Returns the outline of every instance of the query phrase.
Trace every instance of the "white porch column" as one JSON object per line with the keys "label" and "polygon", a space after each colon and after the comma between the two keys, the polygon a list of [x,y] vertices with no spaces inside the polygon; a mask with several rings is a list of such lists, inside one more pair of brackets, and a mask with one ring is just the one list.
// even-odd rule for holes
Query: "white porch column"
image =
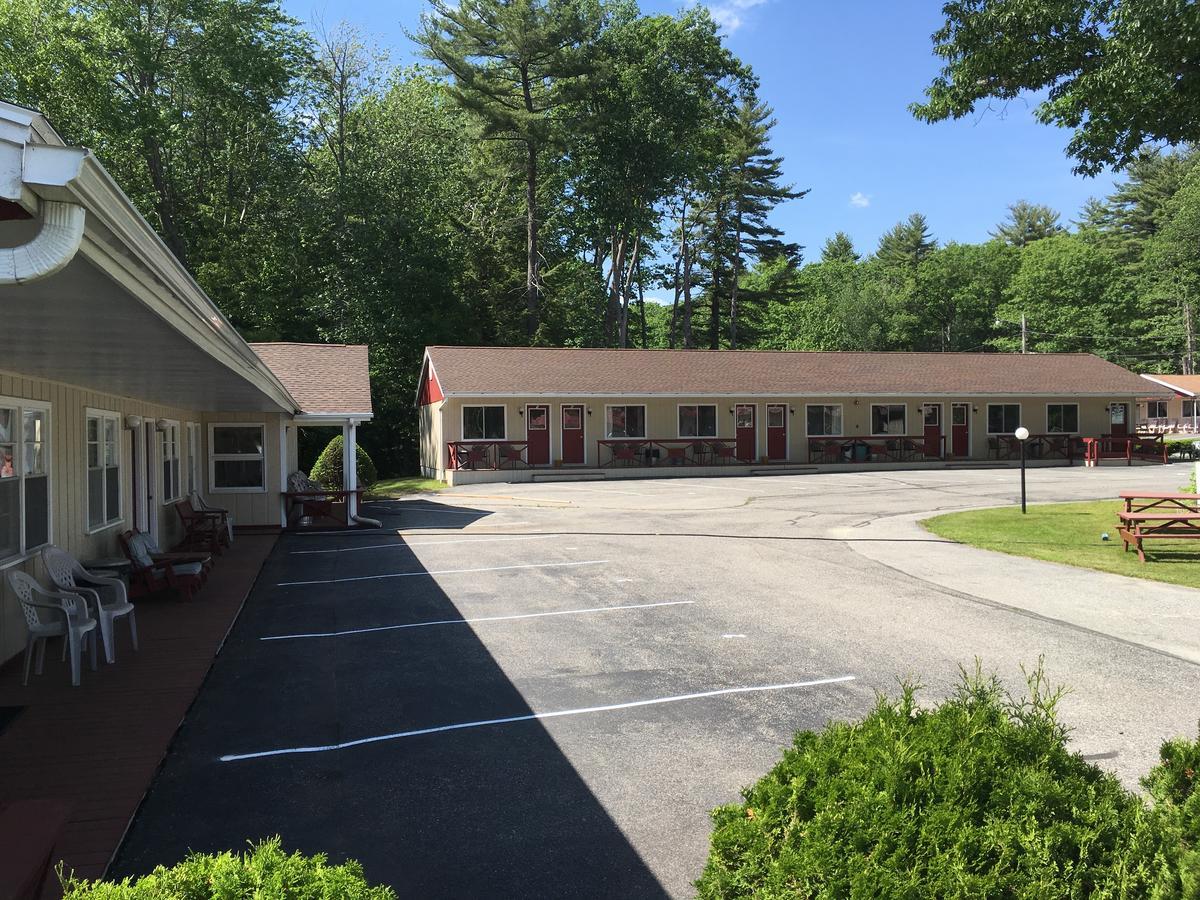
{"label": "white porch column", "polygon": [[355,492],[357,488],[357,466],[356,423],[352,420],[348,420],[343,427],[343,489],[349,492],[346,499],[346,508],[348,524],[354,524],[354,518],[357,514],[357,496]]}

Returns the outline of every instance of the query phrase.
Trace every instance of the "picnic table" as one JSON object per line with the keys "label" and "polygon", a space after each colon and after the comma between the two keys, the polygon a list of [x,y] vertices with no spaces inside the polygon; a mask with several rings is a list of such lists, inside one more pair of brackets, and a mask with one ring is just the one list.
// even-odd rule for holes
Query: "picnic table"
{"label": "picnic table", "polygon": [[1136,549],[1140,561],[1146,563],[1143,541],[1158,539],[1200,539],[1200,494],[1169,492],[1121,492],[1120,497],[1124,502],[1124,509],[1118,512],[1120,523],[1118,531],[1123,541],[1123,550],[1127,552],[1131,546]]}

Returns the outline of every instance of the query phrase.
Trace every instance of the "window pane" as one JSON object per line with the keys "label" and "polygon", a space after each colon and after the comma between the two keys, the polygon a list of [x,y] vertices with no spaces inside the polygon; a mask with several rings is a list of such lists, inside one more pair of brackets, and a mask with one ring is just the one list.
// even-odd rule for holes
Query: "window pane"
{"label": "window pane", "polygon": [[19,551],[20,529],[20,524],[18,516],[18,507],[20,483],[15,479],[0,481],[0,559],[16,555]]}
{"label": "window pane", "polygon": [[771,405],[767,407],[767,426],[770,428],[783,428],[785,420],[785,415],[783,407]]}
{"label": "window pane", "polygon": [[754,407],[747,405],[740,405],[735,408],[735,427],[741,429],[754,427]]}
{"label": "window pane", "polygon": [[484,435],[487,440],[502,440],[506,438],[505,415],[505,408],[501,406],[490,406],[484,408]]}
{"label": "window pane", "polygon": [[717,408],[712,405],[698,406],[698,435],[704,437],[715,437],[717,433]]}
{"label": "window pane", "polygon": [[806,410],[806,430],[809,435],[817,436],[821,436],[825,435],[825,426],[824,411],[825,407],[815,406],[809,406]]}
{"label": "window pane", "polygon": [[25,539],[27,551],[43,545],[49,542],[49,504],[48,477],[41,475],[34,477],[26,477],[25,482]]}
{"label": "window pane", "polygon": [[1200,413],[1200,402],[1193,400],[1184,400],[1182,406],[1182,414],[1187,417],[1193,417]]}
{"label": "window pane", "polygon": [[640,438],[645,437],[645,408],[642,406],[630,406],[626,408],[626,430],[627,436]]}
{"label": "window pane", "polygon": [[681,437],[692,437],[697,436],[697,406],[681,406],[679,409],[679,426],[678,430]]}
{"label": "window pane", "polygon": [[566,430],[578,430],[582,428],[582,410],[578,407],[563,407],[562,412],[562,427]]}
{"label": "window pane", "polygon": [[15,410],[8,408],[0,408],[0,444],[7,444],[15,441],[14,426]]}
{"label": "window pane", "polygon": [[468,406],[463,408],[463,440],[478,440],[483,439],[484,432],[483,421],[483,408],[476,406]]}
{"label": "window pane", "polygon": [[260,488],[263,484],[263,462],[259,460],[216,460],[214,464],[214,488]]}
{"label": "window pane", "polygon": [[260,455],[262,451],[262,428],[258,426],[220,426],[213,429],[213,444],[212,453],[217,454],[239,454]]}
{"label": "window pane", "polygon": [[25,410],[24,415],[24,438],[27,443],[40,443],[45,441],[45,421],[46,415],[44,411],[36,410]]}
{"label": "window pane", "polygon": [[119,467],[114,466],[105,469],[105,497],[106,505],[105,509],[107,521],[118,519],[120,507],[120,472]]}
{"label": "window pane", "polygon": [[105,494],[104,469],[90,469],[88,473],[88,526],[94,528],[106,522],[104,508]]}
{"label": "window pane", "polygon": [[527,411],[527,428],[530,430],[548,430],[548,410],[543,407],[530,407]]}
{"label": "window pane", "polygon": [[0,478],[10,478],[15,477],[16,473],[15,464],[15,444],[0,444]]}
{"label": "window pane", "polygon": [[606,423],[606,433],[611,437],[626,437],[626,408],[621,406],[615,407],[609,407],[606,411],[607,422]]}

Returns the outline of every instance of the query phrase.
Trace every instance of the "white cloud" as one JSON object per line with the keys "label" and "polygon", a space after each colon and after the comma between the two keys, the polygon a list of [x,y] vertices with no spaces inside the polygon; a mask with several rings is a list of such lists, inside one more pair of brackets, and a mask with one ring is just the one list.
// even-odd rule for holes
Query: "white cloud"
{"label": "white cloud", "polygon": [[731,33],[742,27],[745,22],[744,13],[769,1],[767,0],[716,0],[707,4],[714,20],[727,31]]}
{"label": "white cloud", "polygon": [[854,192],[849,199],[849,206],[856,208],[866,208],[870,206],[871,200],[870,196],[860,192]]}

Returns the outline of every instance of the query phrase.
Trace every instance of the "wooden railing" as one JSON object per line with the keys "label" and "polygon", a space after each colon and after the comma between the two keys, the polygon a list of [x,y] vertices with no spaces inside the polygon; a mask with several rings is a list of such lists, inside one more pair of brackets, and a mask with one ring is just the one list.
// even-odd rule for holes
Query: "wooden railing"
{"label": "wooden railing", "polygon": [[740,459],[737,455],[737,443],[735,439],[697,438],[680,439],[609,439],[597,441],[597,458],[599,467],[625,466],[630,467],[701,466],[744,464],[754,463],[754,459]]}
{"label": "wooden railing", "polygon": [[821,438],[823,437],[809,437],[809,462],[820,464],[845,463],[874,463],[940,460],[945,458],[946,437],[928,438],[921,436],[888,436],[884,437]]}
{"label": "wooden railing", "polygon": [[[1063,460],[1071,466],[1080,455],[1080,440],[1077,436],[1062,434],[1032,434],[1025,440],[1025,456],[1027,460]],[[989,459],[1002,460],[1018,460],[1021,454],[1021,443],[1014,435],[992,435],[987,438]]]}
{"label": "wooden railing", "polygon": [[1123,459],[1131,466],[1134,459],[1149,461],[1159,461],[1165,464],[1169,462],[1169,447],[1160,435],[1144,435],[1122,436],[1104,435],[1097,438],[1088,437],[1082,438],[1085,465],[1093,466],[1106,459]]}
{"label": "wooden railing", "polygon": [[453,470],[495,470],[528,467],[527,457],[528,441],[456,441],[448,443],[449,453],[449,467]]}

